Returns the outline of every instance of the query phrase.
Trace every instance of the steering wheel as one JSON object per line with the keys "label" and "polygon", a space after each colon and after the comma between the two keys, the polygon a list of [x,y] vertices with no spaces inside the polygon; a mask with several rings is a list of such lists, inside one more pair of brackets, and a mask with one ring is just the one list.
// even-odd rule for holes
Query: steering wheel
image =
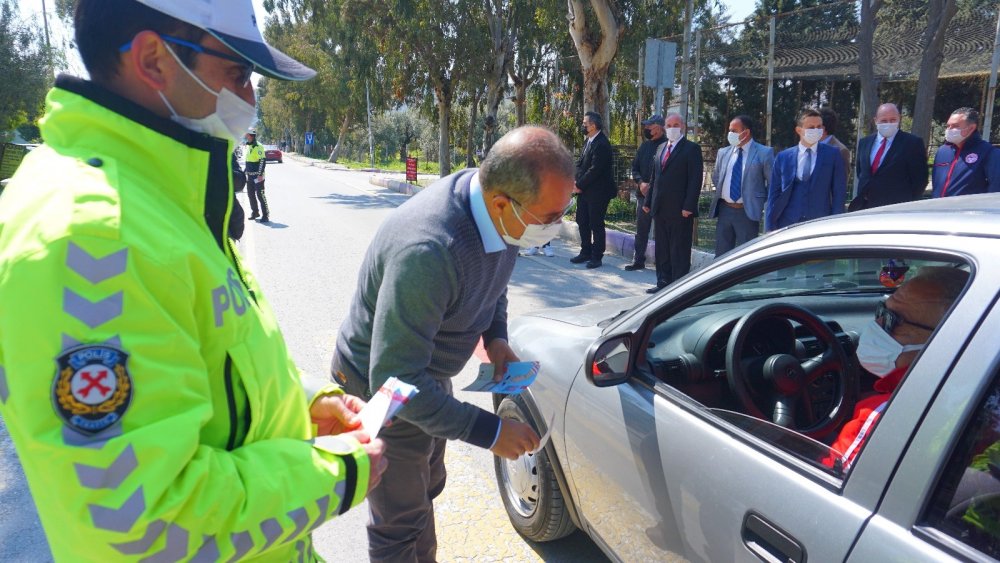
{"label": "steering wheel", "polygon": [[[773,303],[758,307],[739,320],[729,337],[726,356],[727,378],[730,387],[747,414],[793,430],[814,439],[821,439],[839,428],[847,416],[852,414],[858,393],[858,378],[846,351],[829,326],[818,317],[806,309],[790,304]],[[781,318],[799,322],[824,345],[825,350],[821,355],[803,360],[784,353],[755,357],[745,357],[744,346],[750,333],[760,321],[768,318]],[[830,374],[835,378],[836,391],[829,412],[813,413],[812,386],[820,377]],[[766,404],[771,406],[771,413],[763,412],[754,398],[754,391],[766,392]],[[756,389],[750,384],[751,377],[764,383],[765,389]]]}

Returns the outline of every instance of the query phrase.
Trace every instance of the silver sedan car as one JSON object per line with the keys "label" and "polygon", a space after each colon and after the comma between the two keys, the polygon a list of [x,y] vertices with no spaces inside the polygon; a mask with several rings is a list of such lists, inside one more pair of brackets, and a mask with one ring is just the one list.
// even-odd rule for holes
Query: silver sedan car
{"label": "silver sedan car", "polygon": [[[551,440],[541,452],[512,461],[496,458],[497,482],[512,525],[530,540],[549,541],[583,529],[612,559],[626,561],[935,561],[1000,558],[1000,195],[983,195],[907,204],[808,222],[764,236],[651,296],[535,313],[511,323],[512,346],[522,359],[542,362],[537,381],[522,395],[495,398],[498,414],[531,422],[541,433],[551,424]],[[958,268],[968,273],[968,283],[908,370],[875,424],[865,428],[861,451],[846,465],[834,443],[857,403],[870,395],[876,378],[861,368],[855,352],[861,332],[899,285],[927,268]]]}

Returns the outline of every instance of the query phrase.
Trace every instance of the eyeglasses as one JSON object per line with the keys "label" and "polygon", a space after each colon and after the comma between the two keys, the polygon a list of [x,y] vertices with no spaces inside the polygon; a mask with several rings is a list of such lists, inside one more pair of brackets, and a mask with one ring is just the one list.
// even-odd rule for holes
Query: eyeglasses
{"label": "eyeglasses", "polygon": [[886,307],[885,302],[881,302],[876,306],[875,316],[876,320],[885,331],[887,333],[891,335],[895,329],[901,324],[908,324],[932,332],[936,329],[930,326],[910,321],[904,318],[898,313],[891,310]]}
{"label": "eyeglasses", "polygon": [[[199,44],[175,37],[166,35],[160,34],[160,38],[167,42],[182,46],[191,49],[197,53],[211,56],[240,64],[240,73],[237,77],[237,82],[246,88],[250,83],[251,77],[256,68],[255,65],[240,57],[205,47]],[[131,41],[119,47],[119,52],[123,53],[129,51],[132,45]]]}
{"label": "eyeglasses", "polygon": [[508,194],[504,194],[513,202],[539,224],[544,225],[548,225],[558,223],[569,211],[572,207],[574,202],[571,201],[556,217],[547,221],[543,220],[529,210],[522,204],[513,197]]}

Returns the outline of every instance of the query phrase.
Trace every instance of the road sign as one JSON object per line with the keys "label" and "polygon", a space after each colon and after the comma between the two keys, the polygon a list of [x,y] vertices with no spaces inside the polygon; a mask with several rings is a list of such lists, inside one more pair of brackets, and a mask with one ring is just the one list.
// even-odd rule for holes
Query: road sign
{"label": "road sign", "polygon": [[406,162],[406,182],[416,182],[418,173],[417,171],[418,159],[413,157],[407,157]]}
{"label": "road sign", "polygon": [[677,44],[656,39],[646,39],[644,74],[644,86],[654,88],[672,88],[674,81],[677,50]]}
{"label": "road sign", "polygon": [[313,145],[314,143],[314,132],[308,131],[310,132],[305,132],[305,144],[308,145]]}

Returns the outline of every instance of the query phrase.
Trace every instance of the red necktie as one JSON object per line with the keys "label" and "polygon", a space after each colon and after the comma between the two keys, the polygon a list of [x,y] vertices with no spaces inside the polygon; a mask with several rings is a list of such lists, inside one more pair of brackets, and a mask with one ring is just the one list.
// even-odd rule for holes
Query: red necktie
{"label": "red necktie", "polygon": [[871,173],[875,174],[880,164],[885,151],[887,140],[886,138],[883,138],[878,150],[875,155],[871,168]]}
{"label": "red necktie", "polygon": [[669,158],[671,151],[671,143],[668,143],[667,147],[661,160],[661,169],[665,167],[665,163]]}

